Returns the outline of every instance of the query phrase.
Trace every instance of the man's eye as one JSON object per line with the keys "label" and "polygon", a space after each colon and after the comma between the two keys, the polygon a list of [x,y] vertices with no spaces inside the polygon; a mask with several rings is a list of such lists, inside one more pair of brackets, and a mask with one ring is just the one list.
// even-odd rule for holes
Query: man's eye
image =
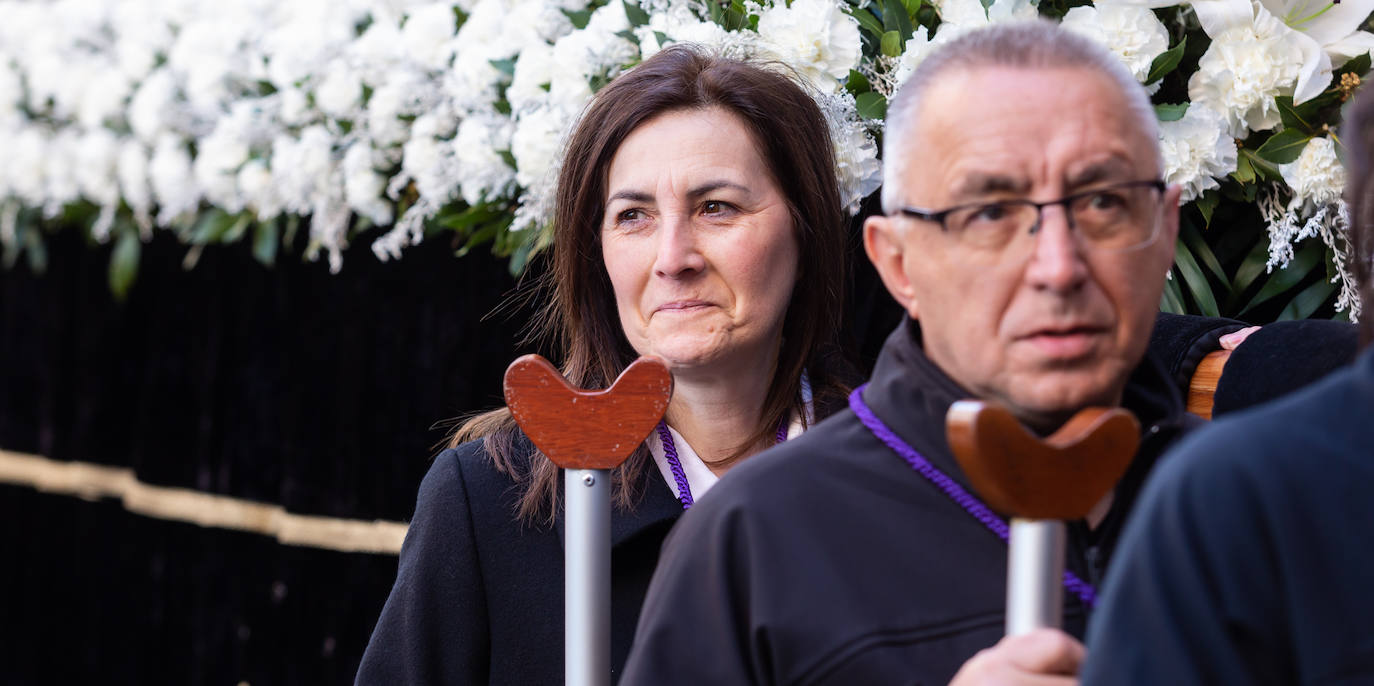
{"label": "man's eye", "polygon": [[974,209],[969,218],[970,222],[998,222],[1004,220],[1010,212],[1004,204],[989,204]]}
{"label": "man's eye", "polygon": [[1127,202],[1125,198],[1121,193],[1105,191],[1103,192],[1094,193],[1086,197],[1086,207],[1091,210],[1100,212],[1111,211],[1115,211],[1126,206]]}

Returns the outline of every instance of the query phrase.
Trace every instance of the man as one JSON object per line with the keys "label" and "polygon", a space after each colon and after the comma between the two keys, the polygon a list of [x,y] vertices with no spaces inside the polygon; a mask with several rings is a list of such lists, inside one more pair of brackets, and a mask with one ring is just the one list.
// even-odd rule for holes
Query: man
{"label": "man", "polygon": [[1161,451],[1187,424],[1178,391],[1159,364],[1144,357],[1178,229],[1179,189],[1162,184],[1155,118],[1146,94],[1116,58],[1089,42],[1042,22],[992,27],[951,42],[928,58],[890,103],[885,143],[884,214],[865,223],[864,246],[886,287],[910,316],[885,343],[870,382],[844,411],[803,436],[742,465],[686,515],[669,538],[647,599],[623,684],[944,684],[963,667],[960,679],[1039,677],[1044,684],[1071,679],[1081,659],[1087,597],[1067,592],[1064,632],[1042,631],[1003,641],[1006,545],[949,492],[969,488],[945,441],[945,412],[954,401],[975,396],[1003,404],[1035,430],[1049,433],[1084,406],[1124,406],[1135,413],[1143,428],[1140,452],[1114,492],[1083,522],[1071,523],[1068,569],[1090,586],[1100,578],[1139,485]]}
{"label": "man", "polygon": [[1374,535],[1374,448],[1368,422],[1374,411],[1374,342],[1374,283],[1370,278],[1374,223],[1374,92],[1366,88],[1346,110],[1347,122],[1342,134],[1350,175],[1346,195],[1351,204],[1352,267],[1361,286],[1365,316],[1359,324],[1366,347],[1354,365],[1299,393],[1252,411],[1228,417],[1184,441],[1153,478],[1124,537],[1089,638],[1090,656],[1083,669],[1086,684],[1350,684],[1374,682],[1374,591]]}

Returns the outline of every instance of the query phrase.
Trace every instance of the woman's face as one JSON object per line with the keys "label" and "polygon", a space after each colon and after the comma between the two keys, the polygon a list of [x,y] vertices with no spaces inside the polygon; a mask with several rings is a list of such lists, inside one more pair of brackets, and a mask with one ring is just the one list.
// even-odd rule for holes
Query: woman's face
{"label": "woman's face", "polygon": [[642,124],[623,141],[609,166],[601,239],[604,262],[614,289],[620,321],[629,342],[640,355],[659,355],[675,370],[698,368],[769,373],[779,346],[785,314],[798,272],[799,250],[787,204],[771,172],[740,118],[720,108],[666,112]]}

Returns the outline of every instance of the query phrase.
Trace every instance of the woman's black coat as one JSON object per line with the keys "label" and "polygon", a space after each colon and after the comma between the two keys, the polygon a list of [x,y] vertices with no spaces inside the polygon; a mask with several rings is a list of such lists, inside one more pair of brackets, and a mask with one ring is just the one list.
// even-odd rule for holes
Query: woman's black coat
{"label": "woman's black coat", "polygon": [[[563,681],[564,560],[562,518],[552,526],[527,525],[516,517],[518,492],[511,477],[496,470],[479,440],[440,453],[421,485],[416,510],[402,549],[397,579],[362,661],[356,681],[360,684],[555,684]],[[683,509],[652,464],[645,467],[643,496],[633,513],[612,512],[612,670],[617,679],[625,662],[642,603],[665,535]]]}

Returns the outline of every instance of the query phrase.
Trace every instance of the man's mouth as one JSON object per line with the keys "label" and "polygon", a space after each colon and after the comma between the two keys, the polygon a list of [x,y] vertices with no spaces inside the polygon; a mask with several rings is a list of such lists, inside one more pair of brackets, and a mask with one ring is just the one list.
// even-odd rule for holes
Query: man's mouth
{"label": "man's mouth", "polygon": [[1037,330],[1021,338],[1021,340],[1032,345],[1044,356],[1056,359],[1071,359],[1086,356],[1095,348],[1099,340],[1108,333],[1105,327],[1083,325],[1079,326],[1056,327]]}

